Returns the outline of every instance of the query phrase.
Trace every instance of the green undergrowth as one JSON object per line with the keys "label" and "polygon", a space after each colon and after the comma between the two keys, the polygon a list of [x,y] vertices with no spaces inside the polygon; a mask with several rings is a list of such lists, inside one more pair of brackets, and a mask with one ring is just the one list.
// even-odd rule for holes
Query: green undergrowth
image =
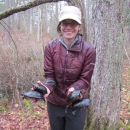
{"label": "green undergrowth", "polygon": [[24,106],[29,110],[33,109],[32,108],[30,103],[29,100],[25,99],[24,99],[23,103],[24,101]]}
{"label": "green undergrowth", "polygon": [[2,106],[0,106],[0,112],[6,112],[7,110],[8,109]]}
{"label": "green undergrowth", "polygon": [[123,130],[130,130],[130,123],[126,125],[126,124],[121,121],[120,122],[120,126],[123,127]]}
{"label": "green undergrowth", "polygon": [[0,112],[6,112],[7,110],[7,105],[8,99],[6,98],[0,98]]}

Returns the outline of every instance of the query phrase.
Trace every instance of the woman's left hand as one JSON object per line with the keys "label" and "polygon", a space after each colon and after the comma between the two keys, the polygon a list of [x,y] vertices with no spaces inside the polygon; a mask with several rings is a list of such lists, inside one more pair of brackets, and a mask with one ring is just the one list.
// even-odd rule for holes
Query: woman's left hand
{"label": "woman's left hand", "polygon": [[68,95],[72,92],[76,90],[72,87],[68,89],[67,95]]}

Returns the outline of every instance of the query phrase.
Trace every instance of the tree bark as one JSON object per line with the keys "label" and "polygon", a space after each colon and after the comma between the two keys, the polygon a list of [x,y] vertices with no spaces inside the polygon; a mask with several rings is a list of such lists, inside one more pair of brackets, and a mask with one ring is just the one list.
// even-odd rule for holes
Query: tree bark
{"label": "tree bark", "polygon": [[122,75],[123,53],[123,44],[124,40],[123,27],[124,19],[125,17],[123,8],[125,7],[124,5],[124,1],[119,0],[119,1],[115,0],[109,1],[110,0],[105,1],[99,0],[93,0],[93,45],[96,47],[97,55],[96,63],[93,77],[92,78],[91,89],[90,93],[91,103],[90,110],[88,118],[88,125],[87,130],[119,130],[119,123],[120,117],[119,119],[120,111],[120,98],[121,84]]}
{"label": "tree bark", "polygon": [[0,20],[8,17],[9,16],[19,12],[24,11],[37,6],[43,4],[47,3],[56,2],[63,1],[70,2],[70,0],[35,0],[32,2],[30,2],[24,5],[18,7],[12,8],[8,10],[7,10],[4,12],[0,13]]}

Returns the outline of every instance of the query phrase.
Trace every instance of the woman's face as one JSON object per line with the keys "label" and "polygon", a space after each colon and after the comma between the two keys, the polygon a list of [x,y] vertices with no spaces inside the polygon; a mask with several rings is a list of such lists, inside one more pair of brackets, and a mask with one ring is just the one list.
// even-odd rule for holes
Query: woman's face
{"label": "woman's face", "polygon": [[79,24],[74,20],[70,19],[65,19],[67,20],[63,20],[61,23],[60,27],[61,33],[64,39],[67,40],[73,40],[76,36],[78,32],[81,28],[81,25]]}

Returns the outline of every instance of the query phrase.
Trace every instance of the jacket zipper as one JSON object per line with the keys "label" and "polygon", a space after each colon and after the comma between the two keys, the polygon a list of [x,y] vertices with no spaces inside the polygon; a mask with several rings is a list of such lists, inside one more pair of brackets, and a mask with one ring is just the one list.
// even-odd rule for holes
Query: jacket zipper
{"label": "jacket zipper", "polygon": [[64,67],[64,88],[65,86],[65,79],[66,71],[66,67],[68,56],[68,49],[66,52],[65,62]]}

